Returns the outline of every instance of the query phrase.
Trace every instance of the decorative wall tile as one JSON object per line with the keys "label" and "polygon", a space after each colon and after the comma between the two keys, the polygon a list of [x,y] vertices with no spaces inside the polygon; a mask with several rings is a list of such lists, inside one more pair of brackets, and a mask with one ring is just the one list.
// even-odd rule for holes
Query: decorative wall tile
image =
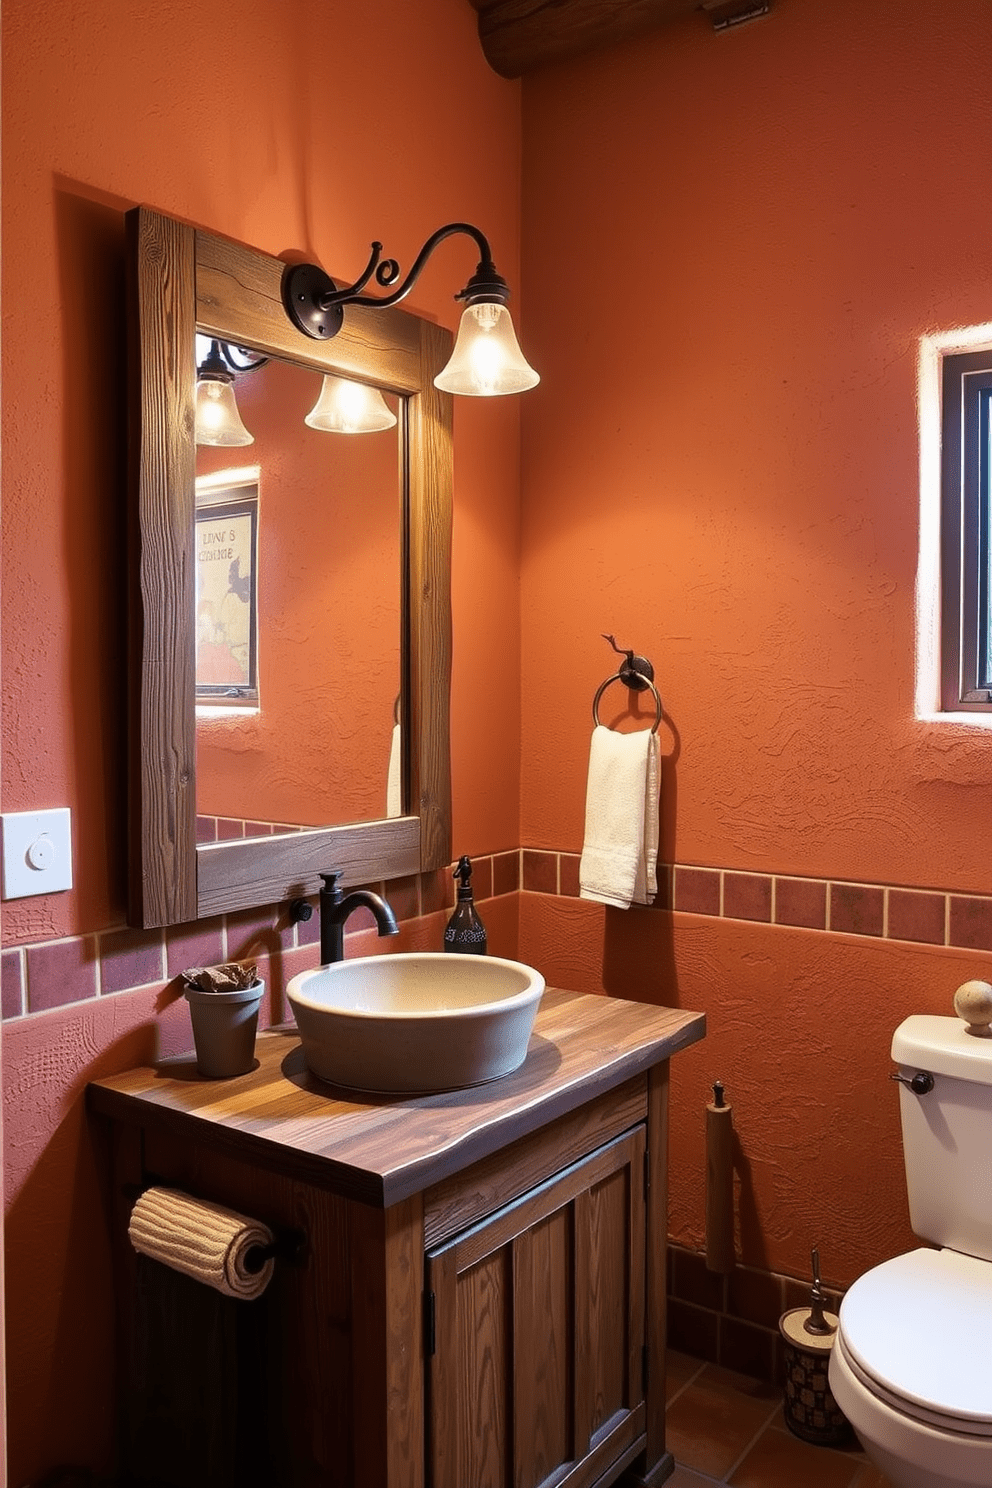
{"label": "decorative wall tile", "polygon": [[522,886],[525,890],[555,895],[559,893],[558,884],[558,854],[550,851],[526,849],[522,852],[523,866]]}
{"label": "decorative wall tile", "polygon": [[774,883],[775,923],[799,927],[823,930],[826,925],[827,884],[821,880],[805,879],[790,877],[776,877]]}
{"label": "decorative wall tile", "polygon": [[776,1329],[778,1321],[784,1310],[782,1278],[776,1274],[738,1266],[728,1278],[727,1311],[738,1319]]}
{"label": "decorative wall tile", "polygon": [[187,925],[169,927],[166,932],[166,977],[171,980],[186,970],[219,964],[224,961],[223,923],[219,918]]}
{"label": "decorative wall tile", "polygon": [[913,891],[891,888],[888,892],[887,938],[942,945],[945,941],[946,895]]}
{"label": "decorative wall tile", "polygon": [[720,915],[720,870],[684,867],[676,864],[674,887],[674,906],[676,911],[716,916]]}
{"label": "decorative wall tile", "polygon": [[248,959],[280,950],[286,945],[291,945],[293,928],[286,915],[279,911],[270,909],[251,909],[230,914],[226,917],[227,941],[226,959],[232,961]]}
{"label": "decorative wall tile", "polygon": [[[822,931],[830,932],[980,950],[992,950],[992,896],[945,894],[936,890],[831,881],[786,875],[767,875],[714,867],[658,863],[658,891],[653,908],[716,916]],[[523,891],[566,897],[579,897],[579,854],[523,848]],[[552,879],[556,860],[558,877],[557,890]]]}
{"label": "decorative wall tile", "polygon": [[656,909],[672,910],[673,900],[675,869],[672,865],[659,863],[656,870],[657,886],[657,893],[652,907]]}
{"label": "decorative wall tile", "polygon": [[724,875],[723,913],[725,917],[765,922],[770,922],[772,917],[772,879],[765,875],[740,873],[727,871]]}
{"label": "decorative wall tile", "polygon": [[992,950],[992,898],[976,898],[952,895],[950,900],[949,923],[949,942],[952,946],[982,950]]}
{"label": "decorative wall tile", "polygon": [[28,1012],[34,1013],[95,997],[98,991],[97,974],[97,941],[94,935],[41,943],[26,947]]}
{"label": "decorative wall tile", "polygon": [[830,930],[837,932],[868,936],[882,936],[884,925],[884,891],[881,887],[843,883],[831,883],[829,896],[830,912]]}
{"label": "decorative wall tile", "polygon": [[3,951],[0,960],[2,964],[2,975],[0,975],[0,1007],[4,1019],[20,1016],[24,1013],[23,980],[23,964],[24,956],[20,947]]}
{"label": "decorative wall tile", "polygon": [[780,1349],[778,1328],[771,1329],[725,1315],[719,1321],[719,1341],[718,1354],[721,1367],[765,1381],[773,1381],[777,1378]]}
{"label": "decorative wall tile", "polygon": [[725,1276],[707,1269],[705,1255],[679,1247],[671,1247],[672,1264],[671,1287],[672,1295],[681,1301],[689,1302],[717,1311],[725,1311]]}
{"label": "decorative wall tile", "polygon": [[563,853],[559,857],[559,891],[561,895],[569,897],[579,897],[580,891],[580,855]]}
{"label": "decorative wall tile", "polygon": [[517,891],[520,886],[520,854],[518,850],[494,854],[492,859],[493,881],[493,895],[497,896]]}
{"label": "decorative wall tile", "polygon": [[718,1336],[719,1316],[716,1312],[685,1302],[670,1299],[667,1308],[667,1346],[697,1358],[716,1363],[718,1355]]}
{"label": "decorative wall tile", "polygon": [[161,930],[142,930],[125,928],[100,935],[99,940],[102,994],[115,993],[131,988],[158,982],[166,979],[163,949],[163,935]]}
{"label": "decorative wall tile", "polygon": [[[472,877],[473,897],[478,902],[494,895],[493,858],[487,855],[472,858],[473,873]],[[456,887],[453,864],[447,873],[446,902],[448,907],[453,907],[456,899]]]}
{"label": "decorative wall tile", "polygon": [[[675,1245],[669,1245],[669,1345],[722,1366],[769,1382],[778,1379],[782,1356],[778,1320],[786,1310],[809,1305],[810,1281],[739,1266],[726,1278],[706,1271],[704,1254]],[[837,1312],[841,1294],[825,1288],[828,1311]]]}

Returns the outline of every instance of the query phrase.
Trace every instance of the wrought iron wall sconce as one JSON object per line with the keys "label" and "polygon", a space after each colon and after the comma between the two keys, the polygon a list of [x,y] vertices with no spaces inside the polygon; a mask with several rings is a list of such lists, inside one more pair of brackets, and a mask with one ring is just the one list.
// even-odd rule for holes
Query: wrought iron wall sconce
{"label": "wrought iron wall sconce", "polygon": [[507,306],[509,290],[506,280],[496,271],[488,241],[480,231],[469,223],[451,223],[437,230],[424,245],[403,282],[389,294],[379,296],[362,293],[372,277],[381,288],[390,288],[401,276],[397,260],[381,258],[382,244],[374,241],[367,267],[353,284],[340,288],[318,265],[302,264],[288,267],[283,278],[283,301],[288,317],[299,330],[313,339],[330,339],[340,330],[346,304],[385,308],[397,304],[409,293],[435,248],[450,235],[465,234],[474,240],[481,255],[476,271],[455,298],[466,302],[451,359],[434,380],[440,389],[460,395],[495,396],[524,391],[538,384],[539,377],[522,356]]}

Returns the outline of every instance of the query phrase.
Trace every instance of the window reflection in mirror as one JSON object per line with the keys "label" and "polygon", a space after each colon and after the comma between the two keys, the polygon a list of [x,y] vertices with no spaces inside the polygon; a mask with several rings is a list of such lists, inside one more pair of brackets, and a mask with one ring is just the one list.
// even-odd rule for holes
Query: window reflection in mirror
{"label": "window reflection in mirror", "polygon": [[[198,840],[260,836],[307,826],[331,826],[401,815],[398,708],[402,645],[401,442],[404,419],[385,431],[355,435],[323,432],[303,422],[321,393],[321,373],[272,357],[264,366],[236,376],[234,387],[241,418],[254,443],[236,448],[197,446],[197,615],[196,799]],[[246,504],[257,497],[254,551]],[[399,398],[384,395],[392,413],[400,415]],[[253,605],[258,622],[251,646]]]}

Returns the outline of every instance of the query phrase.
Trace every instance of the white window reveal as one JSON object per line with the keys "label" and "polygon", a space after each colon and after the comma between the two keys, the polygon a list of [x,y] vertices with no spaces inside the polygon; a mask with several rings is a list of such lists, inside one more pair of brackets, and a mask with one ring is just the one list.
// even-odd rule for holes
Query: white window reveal
{"label": "white window reveal", "polygon": [[921,515],[918,616],[917,714],[926,717],[956,716],[959,720],[992,725],[992,372],[992,327],[985,326],[951,336],[924,338],[920,369]]}

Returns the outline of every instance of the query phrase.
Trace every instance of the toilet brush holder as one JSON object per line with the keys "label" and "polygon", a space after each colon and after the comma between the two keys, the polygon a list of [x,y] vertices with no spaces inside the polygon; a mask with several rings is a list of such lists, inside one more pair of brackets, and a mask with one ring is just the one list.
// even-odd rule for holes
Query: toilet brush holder
{"label": "toilet brush holder", "polygon": [[779,1329],[784,1342],[785,1382],[784,1414],[788,1427],[796,1436],[809,1443],[827,1446],[849,1445],[854,1439],[852,1428],[831,1394],[828,1382],[828,1368],[831,1349],[839,1321],[836,1315],[819,1309],[819,1315],[829,1332],[810,1332],[807,1325],[815,1318],[814,1310],[807,1307],[790,1310],[780,1318]]}

